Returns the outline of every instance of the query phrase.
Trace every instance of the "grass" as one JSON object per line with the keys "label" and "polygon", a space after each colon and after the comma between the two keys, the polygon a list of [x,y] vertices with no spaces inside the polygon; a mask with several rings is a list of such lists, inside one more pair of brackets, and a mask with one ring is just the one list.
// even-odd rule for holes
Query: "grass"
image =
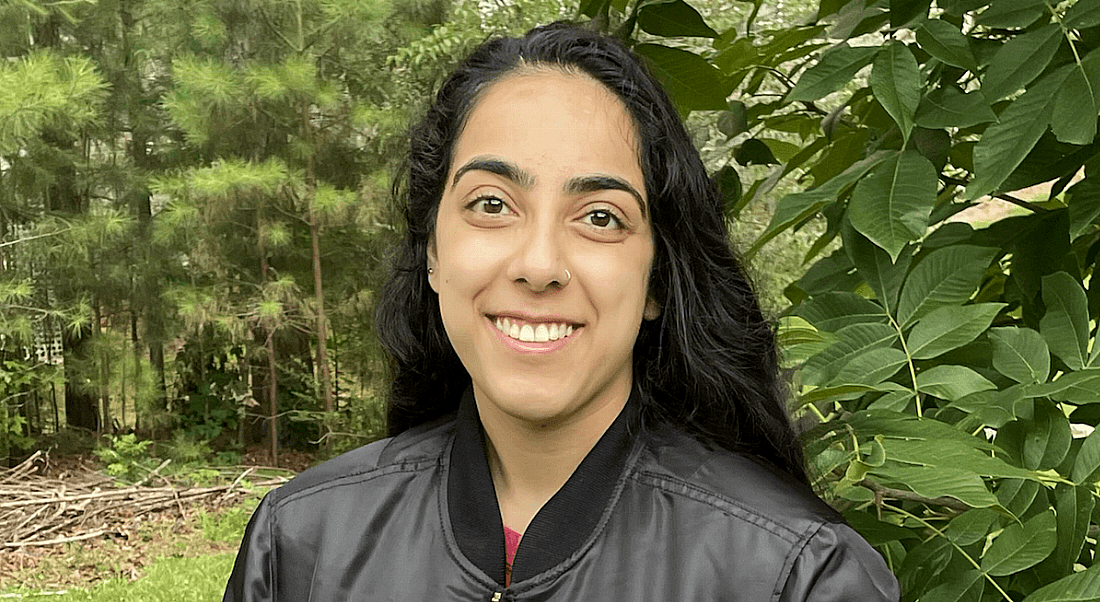
{"label": "grass", "polygon": [[58,602],[215,602],[221,599],[235,556],[233,551],[214,555],[194,558],[162,558],[155,561],[148,567],[145,576],[135,581],[116,577],[87,590],[75,589],[64,593],[50,592],[37,592],[18,589],[6,594],[0,594],[4,598]]}
{"label": "grass", "polygon": [[34,600],[56,602],[215,602],[221,599],[245,526],[259,499],[258,492],[236,505],[214,511],[198,508],[189,512],[186,519],[172,518],[143,524],[126,539],[109,539],[69,544],[67,548],[27,558],[29,566],[12,574],[0,576],[0,600]]}

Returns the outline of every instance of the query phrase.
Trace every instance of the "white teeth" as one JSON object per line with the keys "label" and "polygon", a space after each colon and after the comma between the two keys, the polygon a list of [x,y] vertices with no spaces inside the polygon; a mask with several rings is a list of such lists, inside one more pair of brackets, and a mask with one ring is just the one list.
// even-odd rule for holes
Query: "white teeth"
{"label": "white teeth", "polygon": [[494,326],[499,330],[511,338],[526,342],[544,342],[555,341],[570,336],[574,330],[573,326],[562,323],[542,323],[535,325],[513,323],[509,318],[497,317],[494,321]]}

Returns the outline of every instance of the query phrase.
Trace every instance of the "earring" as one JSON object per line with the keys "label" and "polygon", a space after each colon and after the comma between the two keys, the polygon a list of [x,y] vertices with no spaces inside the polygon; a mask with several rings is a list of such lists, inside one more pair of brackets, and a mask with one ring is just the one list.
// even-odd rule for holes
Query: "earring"
{"label": "earring", "polygon": [[427,269],[427,273],[430,275],[434,274],[434,268],[430,267]]}

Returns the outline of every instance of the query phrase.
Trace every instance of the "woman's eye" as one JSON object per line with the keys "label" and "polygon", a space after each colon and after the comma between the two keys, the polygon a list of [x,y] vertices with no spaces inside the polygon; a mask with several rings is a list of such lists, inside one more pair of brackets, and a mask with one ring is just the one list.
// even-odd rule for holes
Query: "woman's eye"
{"label": "woman's eye", "polygon": [[487,214],[506,214],[511,212],[509,208],[505,202],[497,197],[489,196],[477,197],[472,203],[468,206],[475,211]]}
{"label": "woman's eye", "polygon": [[621,229],[623,226],[622,221],[609,211],[597,209],[592,211],[585,215],[584,220],[589,224],[598,228],[605,229],[610,228]]}

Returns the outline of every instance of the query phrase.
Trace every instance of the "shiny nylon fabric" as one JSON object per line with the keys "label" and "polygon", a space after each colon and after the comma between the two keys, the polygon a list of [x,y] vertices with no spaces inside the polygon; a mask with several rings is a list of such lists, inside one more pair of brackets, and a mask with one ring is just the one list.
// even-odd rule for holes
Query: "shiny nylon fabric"
{"label": "shiny nylon fabric", "polygon": [[[522,570],[526,534],[517,557],[517,578],[507,590],[493,575],[504,560],[485,553],[482,567],[470,559],[456,539],[452,521],[463,522],[448,506],[447,488],[466,486],[455,479],[450,452],[459,429],[452,420],[367,446],[306,472],[266,497],[250,523],[224,598],[226,602],[290,602],[352,600],[491,600],[499,592],[501,599],[523,601],[604,599],[663,602],[669,600],[785,601],[898,600],[897,584],[879,555],[824,503],[747,457],[710,449],[674,430],[634,435],[627,459],[613,471],[596,461],[580,477],[583,482],[612,481],[601,499],[566,498],[558,504],[593,518],[590,532],[564,549],[552,550],[557,563],[533,575]],[[487,513],[473,521],[499,525],[499,512],[494,503],[464,510]],[[497,547],[491,537],[484,545]]]}

